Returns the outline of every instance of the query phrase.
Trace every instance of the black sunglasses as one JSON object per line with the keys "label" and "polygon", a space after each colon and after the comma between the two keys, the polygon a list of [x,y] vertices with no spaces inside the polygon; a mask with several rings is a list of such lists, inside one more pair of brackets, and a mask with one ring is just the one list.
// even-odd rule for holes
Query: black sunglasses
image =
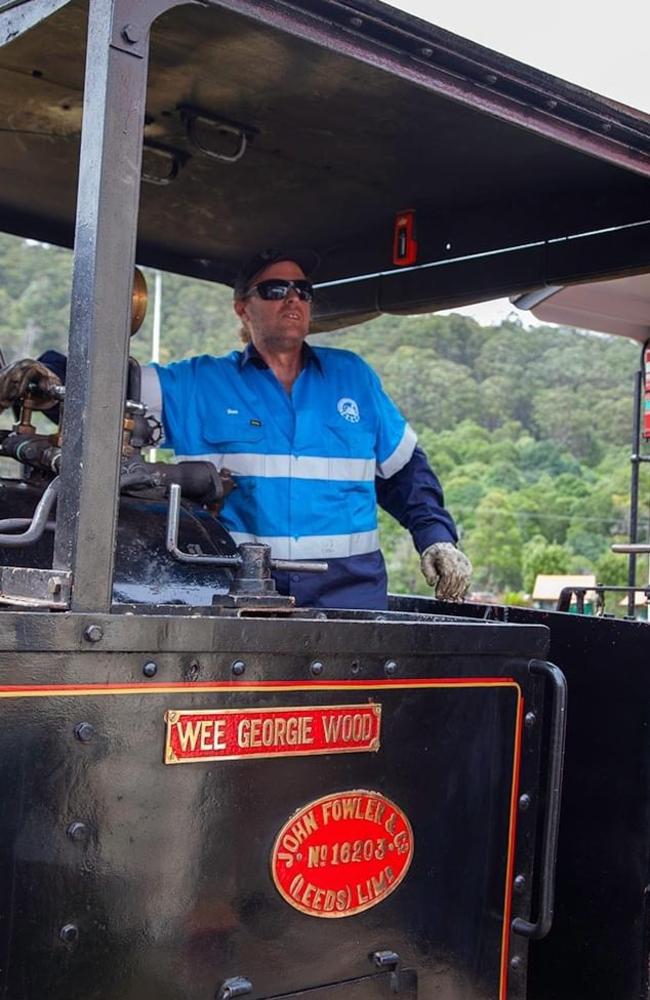
{"label": "black sunglasses", "polygon": [[266,279],[252,286],[247,292],[245,297],[249,297],[253,292],[257,292],[260,298],[266,301],[278,301],[286,298],[291,289],[295,290],[300,300],[306,302],[312,302],[314,297],[314,291],[312,283],[305,279],[292,280],[286,279]]}

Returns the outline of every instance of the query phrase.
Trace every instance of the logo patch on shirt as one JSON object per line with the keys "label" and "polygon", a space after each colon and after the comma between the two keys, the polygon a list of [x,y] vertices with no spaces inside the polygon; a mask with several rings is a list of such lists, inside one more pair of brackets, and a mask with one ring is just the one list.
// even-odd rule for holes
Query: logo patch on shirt
{"label": "logo patch on shirt", "polygon": [[261,427],[262,425],[262,421],[256,418],[252,418],[249,422],[251,426],[256,427]]}
{"label": "logo patch on shirt", "polygon": [[344,397],[338,400],[337,407],[338,413],[347,421],[353,423],[358,423],[360,419],[359,407],[355,400]]}
{"label": "logo patch on shirt", "polygon": [[227,406],[226,411],[227,415],[237,415],[239,414],[239,410],[234,408],[228,407]]}

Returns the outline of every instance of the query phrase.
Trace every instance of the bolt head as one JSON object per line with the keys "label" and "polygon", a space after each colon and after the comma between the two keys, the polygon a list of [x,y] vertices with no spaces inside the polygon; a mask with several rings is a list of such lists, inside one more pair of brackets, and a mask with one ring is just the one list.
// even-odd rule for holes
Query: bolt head
{"label": "bolt head", "polygon": [[89,624],[84,631],[84,638],[91,643],[99,642],[103,637],[103,630],[101,626],[97,624]]}
{"label": "bolt head", "polygon": [[59,934],[60,939],[67,944],[73,944],[77,942],[79,937],[79,932],[78,928],[75,924],[69,923],[61,927]]}
{"label": "bolt head", "polygon": [[537,717],[535,713],[531,711],[526,713],[524,720],[525,725],[528,730],[533,729],[537,721]]}
{"label": "bolt head", "polygon": [[513,885],[515,891],[520,893],[524,891],[527,883],[526,876],[522,874],[515,876]]}
{"label": "bolt head", "polygon": [[123,40],[130,44],[136,44],[139,40],[139,34],[134,25],[128,23],[123,26],[121,33]]}
{"label": "bolt head", "polygon": [[317,676],[321,675],[323,671],[323,665],[321,661],[316,660],[311,663],[310,667],[310,671],[312,675]]}
{"label": "bolt head", "polygon": [[525,811],[529,809],[532,800],[530,794],[525,793],[520,796],[519,801],[519,808],[521,811]]}
{"label": "bolt head", "polygon": [[57,595],[61,593],[62,589],[62,582],[60,577],[53,576],[49,578],[47,586],[48,592],[53,595]]}
{"label": "bolt head", "polygon": [[523,963],[521,956],[516,955],[511,958],[510,962],[510,966],[512,970],[517,970],[521,968]]}
{"label": "bolt head", "polygon": [[85,743],[92,741],[95,735],[95,730],[91,723],[81,722],[74,728],[74,734],[79,741]]}
{"label": "bolt head", "polygon": [[86,839],[87,831],[86,825],[82,822],[76,821],[70,824],[67,829],[67,834],[70,839],[78,843],[83,841]]}
{"label": "bolt head", "polygon": [[158,667],[155,661],[147,661],[143,666],[142,670],[144,675],[149,678],[153,677],[157,674]]}
{"label": "bolt head", "polygon": [[357,16],[351,17],[349,22],[352,27],[356,29],[360,29],[363,25],[363,19]]}
{"label": "bolt head", "polygon": [[232,663],[231,670],[234,676],[242,676],[245,671],[245,662],[241,660],[237,660]]}
{"label": "bolt head", "polygon": [[420,55],[424,58],[431,58],[433,55],[433,49],[429,47],[425,46],[420,49]]}
{"label": "bolt head", "polygon": [[392,660],[387,660],[384,665],[384,671],[387,676],[392,676],[396,674],[398,667],[396,661]]}

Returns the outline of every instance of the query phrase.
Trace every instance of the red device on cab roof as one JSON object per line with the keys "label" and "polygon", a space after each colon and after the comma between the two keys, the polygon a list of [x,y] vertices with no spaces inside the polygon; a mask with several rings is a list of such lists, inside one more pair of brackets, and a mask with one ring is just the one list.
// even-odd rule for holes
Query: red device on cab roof
{"label": "red device on cab roof", "polygon": [[393,250],[393,265],[398,266],[404,266],[416,264],[417,259],[418,245],[416,235],[416,214],[414,209],[406,209],[396,214],[394,225]]}

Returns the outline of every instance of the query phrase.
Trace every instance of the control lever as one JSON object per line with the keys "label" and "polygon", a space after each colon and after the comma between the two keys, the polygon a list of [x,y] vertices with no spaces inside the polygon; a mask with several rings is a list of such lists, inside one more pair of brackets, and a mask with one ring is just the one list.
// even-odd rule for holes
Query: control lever
{"label": "control lever", "polygon": [[173,483],[169,487],[169,500],[167,524],[166,546],[171,555],[179,561],[187,563],[209,565],[220,567],[241,567],[240,575],[243,580],[258,581],[270,576],[270,569],[298,572],[326,572],[328,568],[327,562],[280,560],[271,558],[270,546],[259,543],[242,543],[239,547],[239,554],[231,556],[196,555],[184,552],[178,548],[178,537],[180,514],[181,488],[179,484]]}

